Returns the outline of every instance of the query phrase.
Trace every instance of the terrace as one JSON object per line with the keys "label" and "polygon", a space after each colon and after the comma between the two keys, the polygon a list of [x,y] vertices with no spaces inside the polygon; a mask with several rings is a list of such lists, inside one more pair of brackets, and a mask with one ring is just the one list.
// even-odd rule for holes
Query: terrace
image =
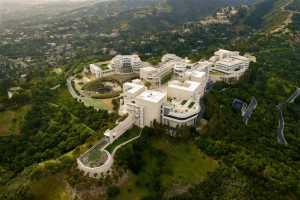
{"label": "terrace", "polygon": [[92,168],[100,167],[101,166],[106,162],[108,158],[108,154],[104,151],[102,150],[108,145],[108,141],[104,139],[101,140],[101,141],[84,154],[79,158],[82,163],[86,166]]}
{"label": "terrace", "polygon": [[196,103],[194,99],[188,99],[190,100],[185,100],[181,101],[173,100],[169,101],[164,107],[164,116],[167,117],[175,118],[185,120],[185,119],[188,120],[193,117],[197,116],[200,111],[200,104]]}

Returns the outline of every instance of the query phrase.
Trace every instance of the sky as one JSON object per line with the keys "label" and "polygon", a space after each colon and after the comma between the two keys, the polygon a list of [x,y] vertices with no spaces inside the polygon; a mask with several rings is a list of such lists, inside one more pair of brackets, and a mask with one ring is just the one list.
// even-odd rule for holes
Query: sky
{"label": "sky", "polygon": [[41,3],[52,2],[67,1],[76,2],[85,1],[89,1],[87,0],[0,0],[0,4],[2,1],[2,3],[6,2],[4,3],[13,3],[32,4],[32,3],[35,4]]}

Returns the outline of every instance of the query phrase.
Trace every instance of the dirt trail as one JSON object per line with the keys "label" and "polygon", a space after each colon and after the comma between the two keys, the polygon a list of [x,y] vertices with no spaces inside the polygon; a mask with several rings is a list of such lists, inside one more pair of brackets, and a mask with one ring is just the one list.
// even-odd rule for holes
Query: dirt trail
{"label": "dirt trail", "polygon": [[289,0],[286,4],[280,7],[280,10],[283,12],[288,12],[288,16],[287,17],[279,27],[275,27],[274,29],[270,31],[271,34],[276,33],[282,31],[291,23],[292,23],[292,18],[295,13],[299,13],[300,12],[288,10],[287,8],[292,2],[293,4],[293,0]]}

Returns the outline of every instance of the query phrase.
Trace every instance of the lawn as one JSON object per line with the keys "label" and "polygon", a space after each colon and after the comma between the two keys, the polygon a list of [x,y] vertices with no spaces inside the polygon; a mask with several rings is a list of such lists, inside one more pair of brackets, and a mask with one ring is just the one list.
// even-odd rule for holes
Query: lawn
{"label": "lawn", "polygon": [[15,110],[7,110],[9,111],[0,112],[0,136],[6,136],[12,134],[20,134],[20,128],[27,112],[29,111],[30,107],[31,106],[24,106],[20,108]]}
{"label": "lawn", "polygon": [[61,106],[67,106],[73,103],[74,101],[73,97],[70,95],[68,90],[66,89],[68,88],[62,87],[64,88],[60,88],[58,91],[55,103]]}
{"label": "lawn", "polygon": [[96,161],[101,157],[102,153],[101,149],[97,148],[93,149],[93,150],[89,152],[88,157],[89,162],[94,162]]}
{"label": "lawn", "polygon": [[217,71],[212,71],[211,70],[210,75],[217,76],[221,76],[226,75],[224,73]]}
{"label": "lawn", "polygon": [[100,65],[100,66],[102,70],[106,70],[109,69],[108,64],[104,64]]}
{"label": "lawn", "polygon": [[116,147],[121,144],[139,135],[140,129],[136,127],[133,128],[129,130],[125,133],[119,138],[112,143],[112,144],[107,147],[106,146],[106,150],[110,152],[111,154],[112,152],[115,148]]}
{"label": "lawn", "polygon": [[218,165],[217,161],[214,160],[201,152],[197,146],[190,142],[184,143],[184,142],[176,144],[167,142],[163,140],[153,140],[153,146],[163,151],[167,155],[167,159],[166,164],[172,167],[173,174],[163,175],[162,178],[162,183],[164,187],[168,187],[174,185],[174,184],[185,185],[198,183],[199,181],[204,179],[207,176],[208,172],[214,171]]}
{"label": "lawn", "polygon": [[[73,98],[69,93],[69,91],[65,88],[60,88],[58,91],[57,97],[55,103],[61,106],[67,106],[67,107],[72,104],[75,100]],[[110,110],[109,107],[106,102],[104,102],[101,100],[89,98],[84,98],[85,100],[85,105],[88,106],[94,107],[100,109]]]}

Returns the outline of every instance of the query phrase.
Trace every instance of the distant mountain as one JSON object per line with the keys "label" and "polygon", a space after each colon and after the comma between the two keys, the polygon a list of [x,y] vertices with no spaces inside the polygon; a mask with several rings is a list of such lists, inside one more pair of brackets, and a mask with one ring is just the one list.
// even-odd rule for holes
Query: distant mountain
{"label": "distant mountain", "polygon": [[244,0],[208,0],[210,1],[204,0],[183,0],[185,1],[179,0],[166,0],[167,4],[172,8],[172,15],[176,17],[176,20],[184,21],[189,20],[194,20],[201,17],[206,16],[211,14],[219,8],[226,6],[234,6],[244,4],[248,4],[254,1]]}
{"label": "distant mountain", "polygon": [[125,12],[131,12],[137,9],[154,9],[160,13],[163,11],[165,19],[172,23],[181,23],[185,21],[197,19],[211,14],[220,7],[228,6],[232,6],[240,4],[248,4],[254,1],[249,0],[171,0],[69,0],[65,1],[57,0],[33,0],[29,1],[11,0],[13,1],[5,0],[0,0],[0,23],[6,24],[10,23],[11,24],[18,22],[38,23],[49,19],[59,19],[63,18],[67,20],[72,20],[75,18],[84,18],[95,17],[103,19],[113,17],[111,16],[116,16]]}
{"label": "distant mountain", "polygon": [[31,0],[27,1],[17,0],[0,0],[0,25],[9,22],[13,23],[14,22],[23,22],[26,20],[34,20],[35,17],[44,18],[52,17],[61,14],[65,12],[69,12],[73,10],[87,6],[91,6],[97,3],[107,1],[111,1],[109,0],[52,0]]}

